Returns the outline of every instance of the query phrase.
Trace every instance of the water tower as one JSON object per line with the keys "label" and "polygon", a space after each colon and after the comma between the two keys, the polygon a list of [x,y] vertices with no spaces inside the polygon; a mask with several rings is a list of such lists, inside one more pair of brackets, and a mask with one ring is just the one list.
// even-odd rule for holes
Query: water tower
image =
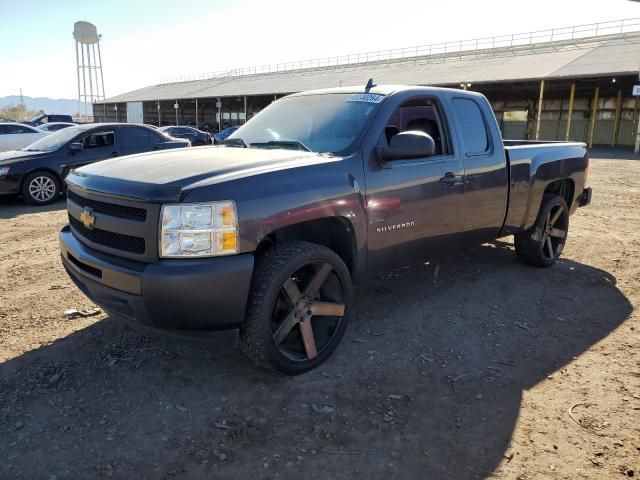
{"label": "water tower", "polygon": [[[85,120],[88,115],[87,104],[106,99],[105,98],[100,46],[101,35],[98,34],[95,25],[85,21],[79,21],[74,24],[73,38],[74,37],[76,44],[77,76],[78,86],[78,99],[79,103],[78,108],[79,114],[81,102],[85,102],[84,112]],[[96,54],[96,45],[97,47],[97,57]]]}

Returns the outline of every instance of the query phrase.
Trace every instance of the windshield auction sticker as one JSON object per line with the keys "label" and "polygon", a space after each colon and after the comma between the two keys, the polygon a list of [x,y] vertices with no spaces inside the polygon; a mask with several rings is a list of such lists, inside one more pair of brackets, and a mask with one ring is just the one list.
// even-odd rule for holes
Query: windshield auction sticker
{"label": "windshield auction sticker", "polygon": [[379,103],[383,100],[384,96],[376,94],[352,94],[347,98],[346,102],[354,102],[375,103]]}

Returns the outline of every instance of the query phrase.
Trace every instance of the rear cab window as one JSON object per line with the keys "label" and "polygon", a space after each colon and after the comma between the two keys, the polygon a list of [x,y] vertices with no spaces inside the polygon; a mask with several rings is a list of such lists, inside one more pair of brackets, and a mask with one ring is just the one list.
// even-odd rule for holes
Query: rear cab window
{"label": "rear cab window", "polygon": [[474,100],[465,98],[453,98],[453,108],[460,131],[464,153],[469,156],[486,154],[490,148],[489,138],[484,117],[479,106]]}

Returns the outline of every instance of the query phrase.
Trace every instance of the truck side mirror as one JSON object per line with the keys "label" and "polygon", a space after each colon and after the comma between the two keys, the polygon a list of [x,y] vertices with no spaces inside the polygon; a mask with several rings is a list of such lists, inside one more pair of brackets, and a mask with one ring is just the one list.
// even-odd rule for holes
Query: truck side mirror
{"label": "truck side mirror", "polygon": [[432,156],[435,151],[435,141],[431,136],[421,131],[414,130],[401,132],[391,137],[388,146],[379,147],[378,151],[383,160],[389,161],[418,158]]}
{"label": "truck side mirror", "polygon": [[83,150],[84,148],[83,144],[80,142],[74,142],[70,144],[70,152],[74,154]]}

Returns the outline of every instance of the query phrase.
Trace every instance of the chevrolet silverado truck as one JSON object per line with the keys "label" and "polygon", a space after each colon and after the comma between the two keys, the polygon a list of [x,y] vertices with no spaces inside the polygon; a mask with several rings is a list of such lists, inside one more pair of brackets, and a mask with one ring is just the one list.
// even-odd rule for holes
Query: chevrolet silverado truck
{"label": "chevrolet silverado truck", "polygon": [[587,188],[588,158],[585,144],[503,141],[489,102],[481,94],[451,89],[376,85],[340,88],[294,94],[274,102],[229,137],[223,145],[132,155],[74,169],[68,176],[68,225],[59,233],[62,263],[77,286],[113,317],[148,327],[208,336],[210,331],[231,331],[246,354],[258,364],[292,375],[317,367],[331,355],[343,336],[353,304],[353,283],[372,275],[514,234],[516,255],[527,264],[547,268],[558,260],[567,239],[570,215],[591,201],[591,188]]}

